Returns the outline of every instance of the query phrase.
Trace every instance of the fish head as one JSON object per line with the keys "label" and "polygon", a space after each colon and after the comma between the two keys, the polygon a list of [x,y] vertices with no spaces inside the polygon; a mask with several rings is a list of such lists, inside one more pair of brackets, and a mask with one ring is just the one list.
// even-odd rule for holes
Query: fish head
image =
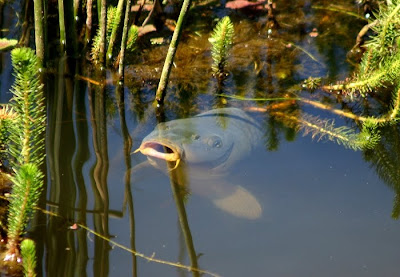
{"label": "fish head", "polygon": [[147,156],[150,161],[157,164],[162,160],[171,162],[175,162],[175,168],[181,162],[191,166],[195,166],[212,169],[221,166],[228,160],[234,146],[234,140],[228,139],[228,135],[223,132],[219,132],[209,121],[203,118],[189,118],[187,119],[180,119],[158,124],[154,131],[144,138],[142,143],[138,150],[143,154]]}

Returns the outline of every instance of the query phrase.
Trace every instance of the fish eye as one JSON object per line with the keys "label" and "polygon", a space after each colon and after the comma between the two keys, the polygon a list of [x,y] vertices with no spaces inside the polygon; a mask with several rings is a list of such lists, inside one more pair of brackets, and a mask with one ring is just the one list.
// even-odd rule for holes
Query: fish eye
{"label": "fish eye", "polygon": [[200,139],[200,135],[196,134],[193,134],[192,137],[193,140],[199,140]]}
{"label": "fish eye", "polygon": [[219,148],[223,146],[223,144],[221,138],[217,136],[212,136],[214,137],[210,137],[207,143],[208,145],[209,146],[215,148]]}

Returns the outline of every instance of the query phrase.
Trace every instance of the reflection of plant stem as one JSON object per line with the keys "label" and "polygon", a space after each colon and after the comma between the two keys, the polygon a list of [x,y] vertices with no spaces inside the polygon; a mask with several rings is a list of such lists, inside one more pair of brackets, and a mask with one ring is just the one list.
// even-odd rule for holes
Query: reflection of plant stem
{"label": "reflection of plant stem", "polygon": [[[124,179],[125,183],[124,204],[127,202],[129,209],[131,247],[132,250],[136,251],[135,234],[135,223],[134,208],[132,192],[131,187],[131,176],[130,172],[131,166],[131,155],[132,139],[129,133],[126,122],[125,111],[124,90],[124,86],[117,86],[116,91],[116,96],[119,114],[121,130],[122,132],[124,143],[124,156],[126,168],[125,173]],[[132,267],[133,276],[137,276],[137,263],[136,256],[132,255]],[[123,211],[125,211],[125,207],[123,207]],[[130,0],[127,1],[130,3]],[[127,5],[130,7],[130,4]]]}
{"label": "reflection of plant stem", "polygon": [[[74,181],[76,185],[78,194],[76,218],[78,222],[86,225],[86,220],[88,211],[87,206],[88,199],[83,167],[90,158],[90,152],[88,143],[89,139],[88,134],[88,124],[86,120],[87,114],[86,103],[81,99],[84,99],[86,95],[86,89],[82,86],[84,82],[76,82],[77,87],[74,95],[76,118],[73,123],[76,131],[76,141],[77,141],[75,153],[74,153],[72,162]],[[76,264],[75,266],[77,270],[76,272],[85,272],[89,260],[87,238],[86,233],[82,231],[77,231],[77,242],[79,246],[79,251],[77,251]],[[77,68],[85,68],[85,63],[83,63]]]}
{"label": "reflection of plant stem", "polygon": [[[183,169],[180,167],[170,172],[170,179],[171,187],[173,195],[177,209],[180,226],[185,239],[186,246],[188,251],[192,268],[198,268],[197,258],[190,229],[185,208],[183,201],[182,187],[188,184],[179,184],[175,181],[176,179],[177,171]],[[199,276],[197,271],[193,271],[193,276]]]}
{"label": "reflection of plant stem", "polygon": [[[115,247],[119,248],[133,254],[138,257],[142,258],[148,261],[162,264],[184,269],[202,274],[206,274],[210,276],[216,277],[220,277],[220,275],[213,273],[209,271],[196,268],[178,263],[171,262],[155,258],[155,253],[151,256],[147,256],[141,253],[129,248],[110,239],[110,238],[99,233],[82,224],[77,223],[76,225],[85,230],[89,233],[109,243]],[[60,217],[59,215],[50,211],[45,210],[38,208],[35,209],[42,211],[41,212],[50,216],[56,217]]]}
{"label": "reflection of plant stem", "polygon": [[165,97],[167,83],[169,78],[170,73],[174,58],[178,45],[183,26],[182,26],[186,15],[191,3],[191,0],[184,0],[181,9],[179,17],[173,35],[167,54],[162,72],[157,90],[154,105],[158,105],[162,104]]}
{"label": "reflection of plant stem", "polygon": [[[89,90],[91,116],[93,117],[92,128],[93,146],[96,157],[96,161],[93,170],[93,192],[95,196],[95,208],[103,210],[103,214],[94,215],[94,225],[96,230],[105,236],[109,236],[109,196],[107,183],[108,167],[109,166],[107,140],[107,130],[105,106],[105,87],[98,90]],[[109,269],[109,246],[106,242],[95,239],[95,255],[94,260],[95,276],[106,276]]]}

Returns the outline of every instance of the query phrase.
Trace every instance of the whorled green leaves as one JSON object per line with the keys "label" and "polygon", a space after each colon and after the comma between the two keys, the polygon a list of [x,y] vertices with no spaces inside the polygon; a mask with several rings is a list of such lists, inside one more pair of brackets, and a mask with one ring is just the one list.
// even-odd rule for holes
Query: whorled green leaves
{"label": "whorled green leaves", "polygon": [[43,87],[39,78],[39,62],[33,50],[28,48],[17,48],[12,51],[11,55],[14,72],[15,80],[11,90],[13,97],[11,101],[11,105],[17,116],[15,122],[10,130],[10,139],[12,142],[10,146],[10,154],[13,159],[12,166],[17,167],[26,163],[34,163],[39,166],[43,162],[44,156],[42,152],[44,145],[44,138],[43,133],[46,126],[46,120],[43,93]]}
{"label": "whorled green leaves", "polygon": [[13,183],[13,189],[9,206],[8,227],[8,235],[9,243],[8,241],[9,248],[13,248],[17,244],[20,237],[24,232],[28,224],[31,215],[38,202],[42,188],[42,183],[43,175],[38,166],[32,163],[28,163],[20,166],[15,175],[10,178]]}
{"label": "whorled green leaves", "polygon": [[228,52],[232,46],[234,33],[234,27],[232,22],[228,16],[226,16],[220,20],[214,29],[212,35],[209,40],[212,45],[212,50],[211,50],[213,62],[212,68],[214,74],[222,73],[226,65],[228,56]]}
{"label": "whorled green leaves", "polygon": [[13,260],[18,259],[18,246],[21,235],[25,232],[32,214],[38,202],[43,185],[43,175],[39,168],[43,161],[45,156],[43,152],[44,144],[44,133],[46,125],[46,120],[43,91],[43,87],[40,81],[39,74],[39,61],[33,50],[28,48],[17,48],[12,51],[11,55],[14,72],[15,80],[11,90],[13,97],[11,100],[11,105],[15,114],[12,122],[9,126],[9,153],[11,157],[11,164],[14,170],[15,174],[9,177],[13,184],[9,207],[7,236],[8,236],[7,251],[5,260]]}
{"label": "whorled green leaves", "polygon": [[24,276],[29,277],[35,277],[36,275],[35,271],[36,265],[36,249],[34,241],[30,239],[24,239],[21,244],[21,252],[24,271]]}

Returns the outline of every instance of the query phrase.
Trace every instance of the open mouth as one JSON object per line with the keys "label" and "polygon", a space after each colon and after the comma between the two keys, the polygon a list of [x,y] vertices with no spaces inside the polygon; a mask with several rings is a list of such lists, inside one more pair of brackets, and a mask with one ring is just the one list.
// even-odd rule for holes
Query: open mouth
{"label": "open mouth", "polygon": [[160,159],[171,162],[176,162],[176,163],[173,169],[174,169],[178,166],[181,159],[179,152],[170,145],[164,143],[152,141],[148,141],[143,143],[142,144],[134,153],[139,152],[139,151],[144,155],[151,157]]}

